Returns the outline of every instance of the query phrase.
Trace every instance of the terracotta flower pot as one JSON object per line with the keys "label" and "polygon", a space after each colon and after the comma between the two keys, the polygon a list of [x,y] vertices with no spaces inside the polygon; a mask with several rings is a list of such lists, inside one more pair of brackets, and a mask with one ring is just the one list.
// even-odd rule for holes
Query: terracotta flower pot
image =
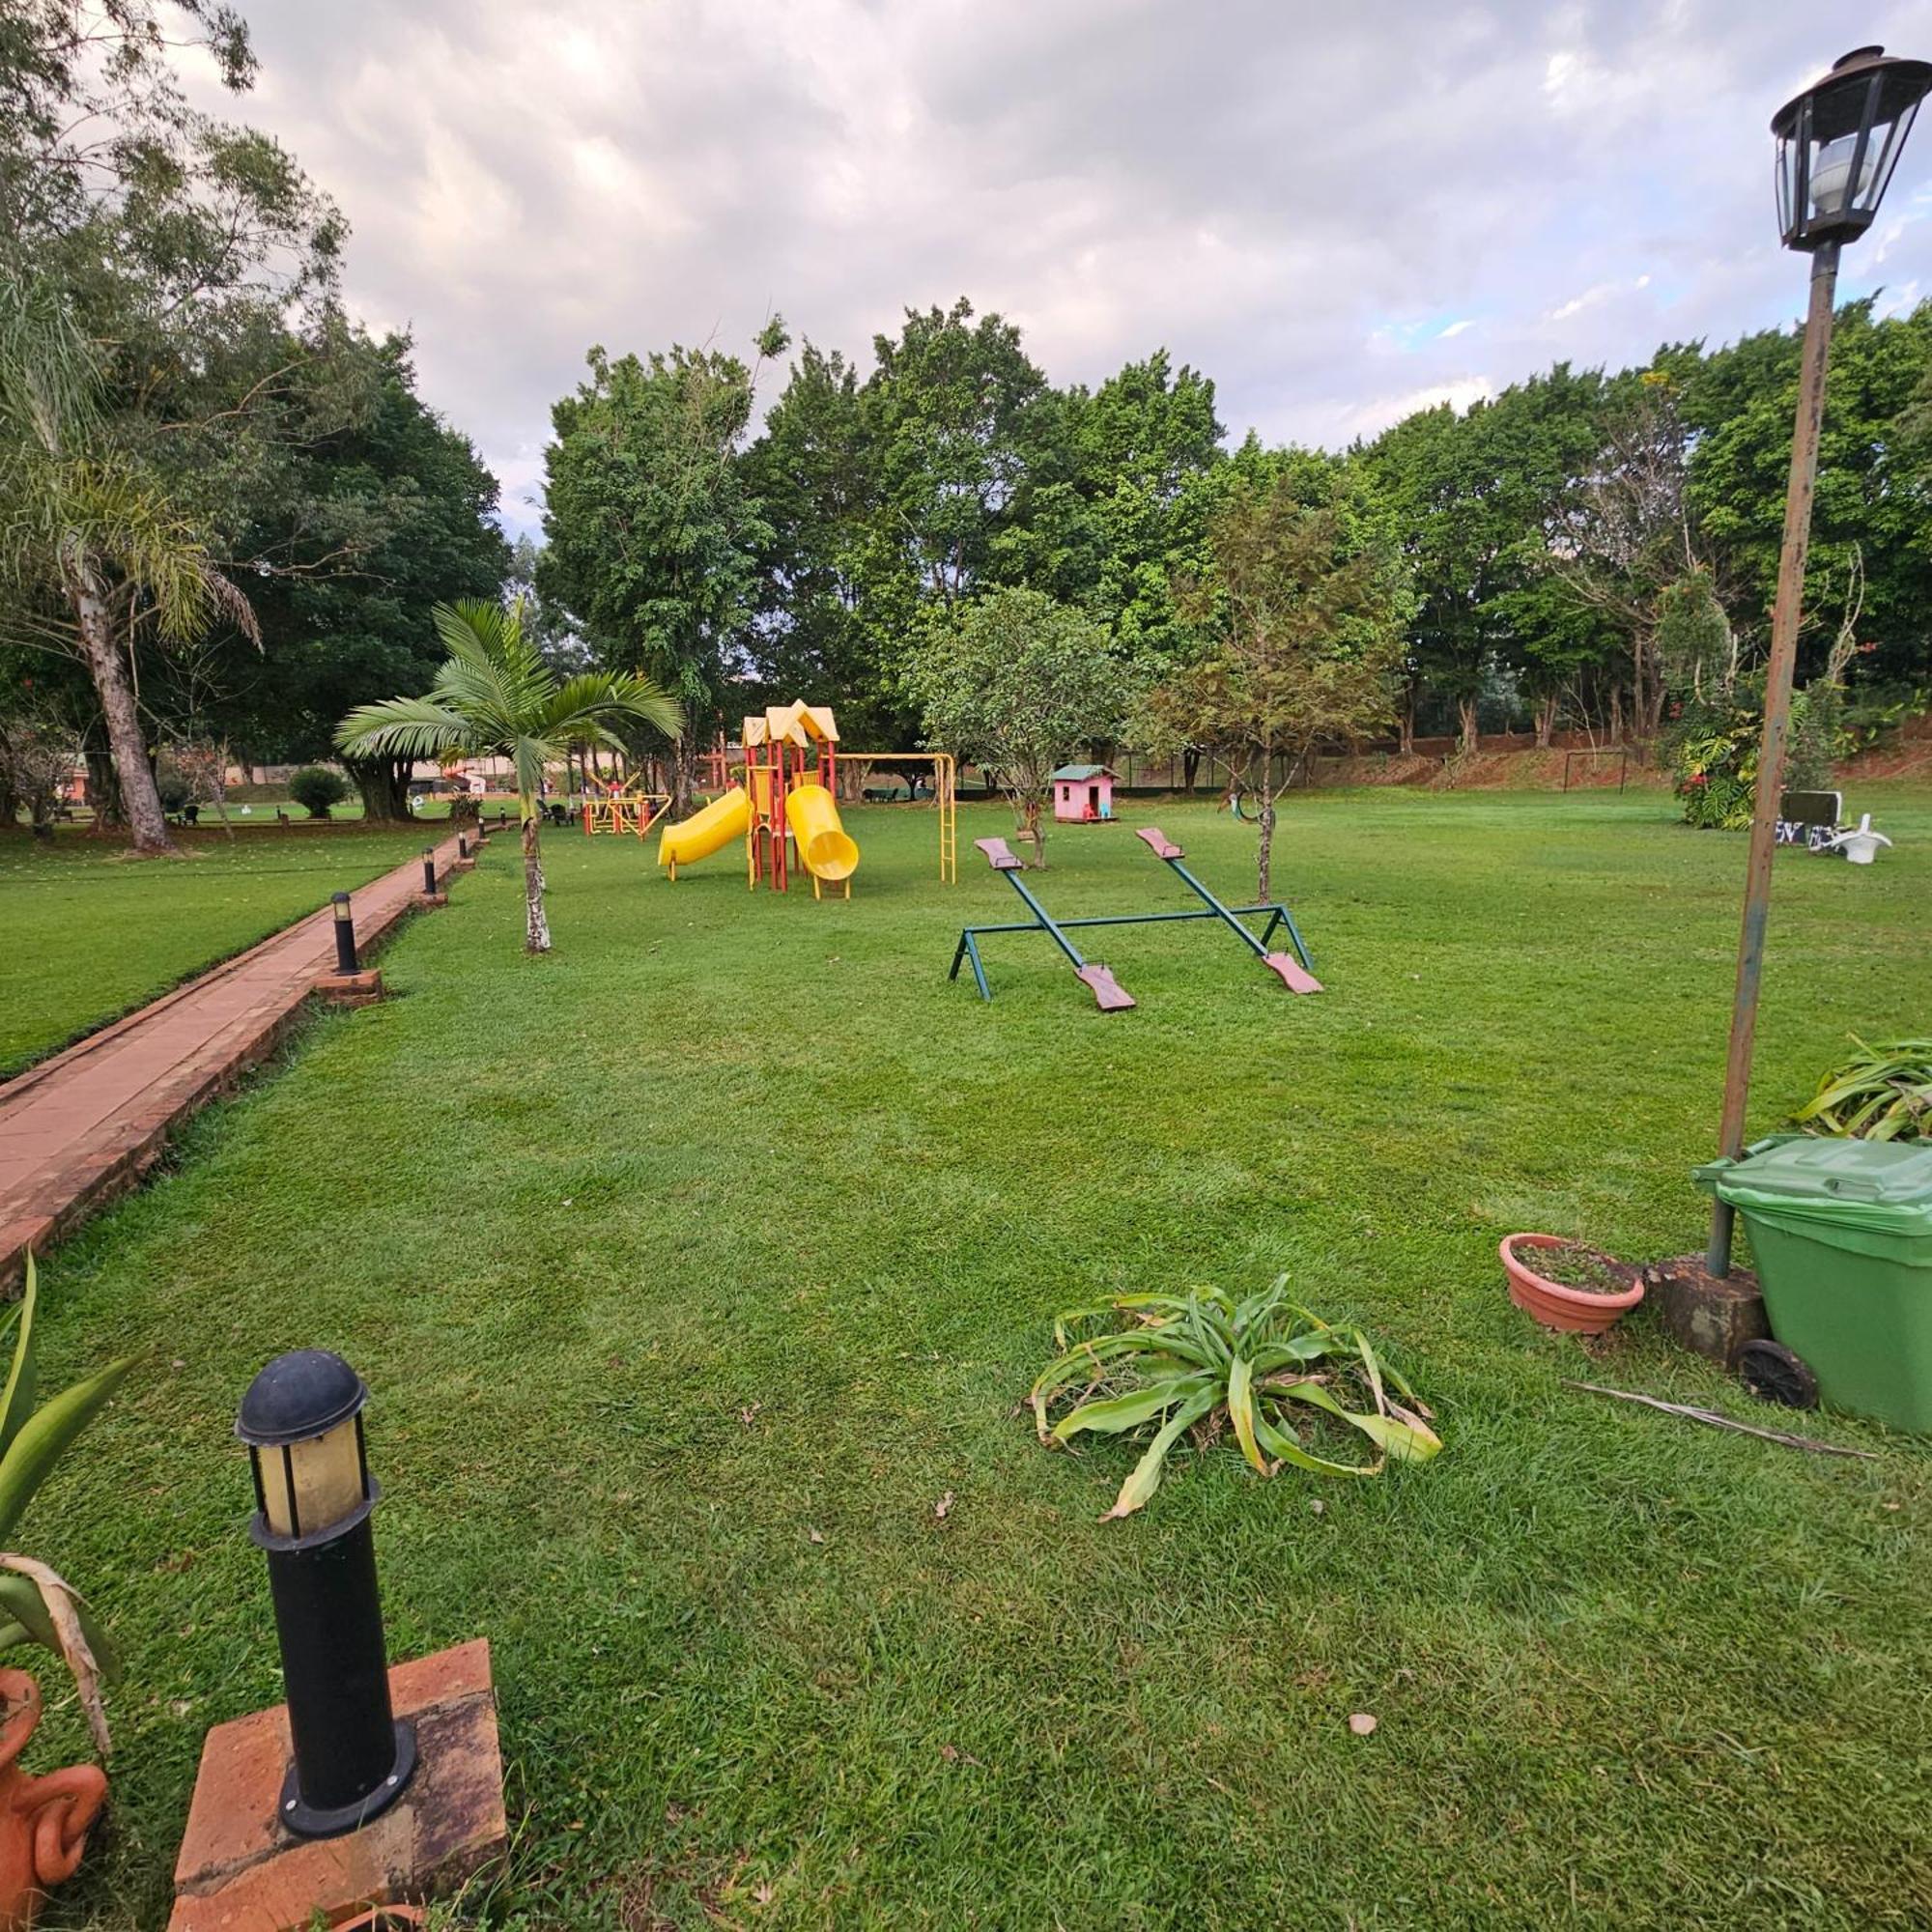
{"label": "terracotta flower pot", "polygon": [[77,1866],[90,1830],[104,1802],[108,1781],[98,1766],[76,1766],[39,1776],[24,1775],[16,1762],[42,1716],[42,1694],[34,1677],[18,1669],[0,1669],[0,1932],[28,1932],[47,1889],[68,1880]]}
{"label": "terracotta flower pot", "polygon": [[1498,1251],[1508,1277],[1510,1299],[1544,1325],[1556,1330],[1583,1334],[1601,1334],[1643,1299],[1644,1286],[1641,1277],[1633,1269],[1631,1285],[1622,1293],[1594,1293],[1546,1279],[1527,1264],[1520,1251],[1541,1248],[1564,1248],[1575,1244],[1560,1237],[1536,1234],[1516,1234],[1503,1239]]}

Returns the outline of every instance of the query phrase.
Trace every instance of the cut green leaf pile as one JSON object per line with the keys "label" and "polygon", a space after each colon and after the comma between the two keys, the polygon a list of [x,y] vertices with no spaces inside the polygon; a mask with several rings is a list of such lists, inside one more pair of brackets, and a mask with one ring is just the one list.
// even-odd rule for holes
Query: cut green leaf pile
{"label": "cut green leaf pile", "polygon": [[[1424,1462],[1441,1449],[1429,1410],[1399,1373],[1381,1361],[1363,1330],[1333,1325],[1288,1298],[1285,1276],[1238,1303],[1223,1290],[1201,1287],[1182,1295],[1140,1294],[1064,1314],[1055,1322],[1058,1354],[1035,1383],[1030,1399],[1041,1442],[1064,1447],[1080,1435],[1155,1431],[1107,1516],[1123,1518],[1144,1506],[1158,1487],[1168,1456],[1184,1434],[1208,1448],[1231,1426],[1244,1459],[1267,1478],[1288,1464],[1325,1475],[1375,1476],[1390,1459]],[[1371,1461],[1344,1461],[1312,1447],[1339,1430],[1354,1430],[1375,1447]]]}
{"label": "cut green leaf pile", "polygon": [[1854,1035],[1859,1053],[1826,1075],[1813,1098],[1794,1119],[1814,1133],[1884,1140],[1916,1140],[1932,1136],[1932,1037],[1869,1044]]}

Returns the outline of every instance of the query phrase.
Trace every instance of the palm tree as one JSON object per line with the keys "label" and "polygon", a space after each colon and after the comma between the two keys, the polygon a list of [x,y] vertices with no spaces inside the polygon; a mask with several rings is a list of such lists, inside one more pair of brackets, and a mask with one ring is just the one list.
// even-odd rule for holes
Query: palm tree
{"label": "palm tree", "polygon": [[449,755],[504,756],[514,767],[519,795],[526,902],[526,951],[550,951],[539,840],[539,802],[546,768],[564,760],[569,750],[596,744],[624,749],[612,726],[619,720],[638,721],[675,738],[683,730],[683,712],[675,699],[642,675],[589,671],[559,681],[524,631],[522,599],[506,607],[481,599],[436,606],[432,617],[448,656],[426,696],[398,697],[355,708],[338,726],[334,740],[345,755],[440,761]]}
{"label": "palm tree", "polygon": [[108,739],[124,813],[137,853],[153,856],[174,853],[142,729],[129,656],[139,624],[151,620],[167,645],[185,646],[224,617],[260,644],[256,620],[245,596],[216,568],[200,531],[175,505],[152,469],[123,441],[102,404],[104,378],[100,352],[49,283],[0,272],[0,581],[12,584],[2,626],[7,637],[79,659],[94,685]]}

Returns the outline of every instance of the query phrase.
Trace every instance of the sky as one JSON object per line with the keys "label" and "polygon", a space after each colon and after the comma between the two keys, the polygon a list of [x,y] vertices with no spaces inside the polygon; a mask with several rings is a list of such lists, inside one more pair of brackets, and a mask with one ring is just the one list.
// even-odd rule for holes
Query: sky
{"label": "sky", "polygon": [[[263,66],[256,90],[237,102],[190,63],[197,99],[279,136],[351,221],[345,297],[361,321],[413,334],[420,389],[498,473],[511,530],[536,528],[551,404],[582,378],[584,354],[710,344],[744,355],[767,315],[869,367],[872,336],[896,330],[903,312],[966,298],[1017,323],[1050,381],[1092,384],[1160,346],[1213,378],[1229,431],[1335,447],[1442,398],[1463,405],[1552,363],[1640,365],[1662,341],[1721,340],[1798,317],[1805,268],[1777,245],[1769,116],[1851,46],[1932,53],[1932,0],[242,0]],[[1932,122],[1907,152],[1875,229],[1847,256],[1840,291],[1905,307],[1932,290]]]}

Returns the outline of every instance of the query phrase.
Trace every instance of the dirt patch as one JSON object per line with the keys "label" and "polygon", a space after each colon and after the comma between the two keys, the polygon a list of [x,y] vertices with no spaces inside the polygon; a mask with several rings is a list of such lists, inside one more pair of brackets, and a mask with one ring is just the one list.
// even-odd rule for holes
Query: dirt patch
{"label": "dirt patch", "polygon": [[1599,1250],[1577,1243],[1567,1243],[1559,1247],[1518,1248],[1519,1259],[1544,1280],[1584,1293],[1611,1295],[1627,1293],[1635,1277],[1634,1269]]}

